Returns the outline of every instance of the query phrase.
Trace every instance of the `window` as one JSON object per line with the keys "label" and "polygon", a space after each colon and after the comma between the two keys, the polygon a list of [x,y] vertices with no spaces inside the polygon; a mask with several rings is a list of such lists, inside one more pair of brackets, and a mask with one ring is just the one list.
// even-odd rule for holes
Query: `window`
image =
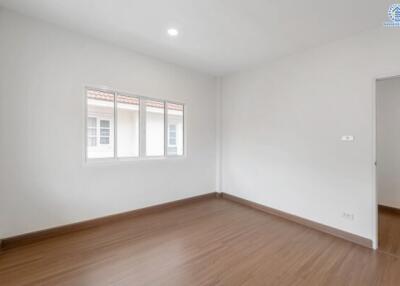
{"label": "window", "polygon": [[171,103],[167,103],[167,109],[166,107],[167,112],[168,130],[168,145],[167,152],[169,156],[179,156],[183,155],[183,150],[184,140],[183,136],[184,130],[183,117],[184,109],[183,105],[179,104]]}
{"label": "window", "polygon": [[111,159],[126,158],[160,157],[167,156],[182,156],[184,153],[184,131],[183,127],[184,119],[184,104],[166,102],[161,100],[152,99],[124,94],[113,91],[107,91],[92,89],[87,89],[86,98],[87,102],[86,137],[86,149],[87,159],[98,159],[107,158]]}

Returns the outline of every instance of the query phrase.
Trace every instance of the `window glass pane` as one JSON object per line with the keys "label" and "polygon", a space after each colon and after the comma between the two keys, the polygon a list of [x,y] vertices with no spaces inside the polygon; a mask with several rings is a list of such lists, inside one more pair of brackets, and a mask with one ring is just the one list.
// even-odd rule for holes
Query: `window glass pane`
{"label": "window glass pane", "polygon": [[[110,158],[114,157],[114,148],[113,139],[114,131],[113,127],[114,115],[114,94],[95,90],[87,90],[87,121],[88,129],[87,134],[88,138],[87,155],[88,158]],[[97,133],[100,136],[97,138]]]}
{"label": "window glass pane", "polygon": [[110,130],[108,129],[101,128],[100,131],[101,131],[100,136],[103,137],[109,137],[110,135]]}
{"label": "window glass pane", "polygon": [[100,136],[104,136],[109,137],[110,135],[110,130],[111,129],[107,128],[100,127]]}
{"label": "window glass pane", "polygon": [[168,152],[168,155],[179,155],[177,156],[183,155],[184,151],[184,129],[183,122],[184,109],[183,105],[170,103],[167,103],[168,125],[168,144],[167,148]]}
{"label": "window glass pane", "polygon": [[164,103],[159,101],[145,100],[146,122],[146,156],[164,156]]}
{"label": "window glass pane", "polygon": [[100,127],[105,128],[110,128],[110,121],[108,120],[101,120],[100,123]]}
{"label": "window glass pane", "polygon": [[100,120],[100,144],[103,145],[109,145],[110,143],[110,121],[108,120]]}
{"label": "window glass pane", "polygon": [[110,143],[109,137],[100,137],[100,144],[105,145],[111,144]]}
{"label": "window glass pane", "polygon": [[176,146],[176,125],[174,124],[169,124],[169,135],[168,146]]}
{"label": "window glass pane", "polygon": [[118,147],[117,149],[118,157],[137,157],[139,154],[139,99],[135,97],[126,96],[122,95],[117,95],[117,141]]}

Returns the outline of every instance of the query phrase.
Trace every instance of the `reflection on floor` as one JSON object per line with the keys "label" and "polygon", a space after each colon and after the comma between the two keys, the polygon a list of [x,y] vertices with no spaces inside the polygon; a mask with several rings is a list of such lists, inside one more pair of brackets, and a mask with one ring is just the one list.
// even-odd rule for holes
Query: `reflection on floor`
{"label": "reflection on floor", "polygon": [[386,253],[394,255],[400,257],[400,211],[398,211],[384,207],[380,207],[379,210],[379,250]]}

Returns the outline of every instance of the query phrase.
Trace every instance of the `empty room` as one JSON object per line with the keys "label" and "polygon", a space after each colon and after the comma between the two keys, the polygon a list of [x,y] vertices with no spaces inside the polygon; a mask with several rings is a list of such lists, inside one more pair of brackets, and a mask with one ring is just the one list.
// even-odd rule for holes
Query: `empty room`
{"label": "empty room", "polygon": [[0,286],[26,285],[101,286],[105,285],[238,286],[326,286],[400,286],[400,3],[384,0],[306,0],[302,1],[252,0],[109,0],[0,0]]}

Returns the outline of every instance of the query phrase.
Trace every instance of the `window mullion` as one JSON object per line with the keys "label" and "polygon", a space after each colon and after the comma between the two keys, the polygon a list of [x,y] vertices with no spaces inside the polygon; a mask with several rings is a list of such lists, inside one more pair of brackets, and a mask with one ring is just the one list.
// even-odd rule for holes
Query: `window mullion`
{"label": "window mullion", "polygon": [[[113,121],[114,135],[113,141],[114,149],[114,159],[117,159],[118,154],[118,150],[116,149],[118,148],[117,141],[118,130],[117,129],[117,94],[118,93],[114,92],[114,123]],[[110,126],[111,128],[111,123]]]}
{"label": "window mullion", "polygon": [[145,157],[146,155],[146,118],[145,101],[141,96],[139,99],[139,157]]}
{"label": "window mullion", "polygon": [[186,122],[186,106],[184,105],[182,105],[182,138],[182,156],[186,155]]}
{"label": "window mullion", "polygon": [[168,108],[167,106],[168,104],[165,100],[164,102],[164,156],[167,157],[168,155]]}

